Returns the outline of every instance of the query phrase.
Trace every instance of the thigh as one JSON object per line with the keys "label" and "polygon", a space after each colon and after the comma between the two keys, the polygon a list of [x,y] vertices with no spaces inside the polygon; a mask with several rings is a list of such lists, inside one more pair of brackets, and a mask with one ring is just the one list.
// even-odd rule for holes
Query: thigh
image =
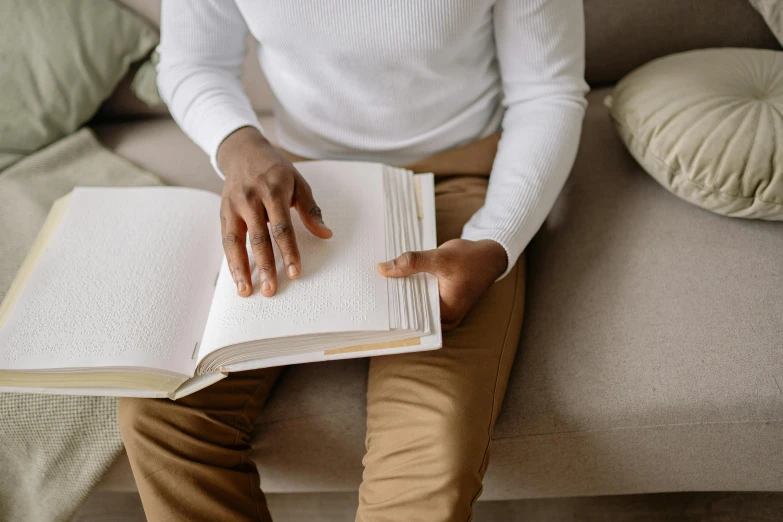
{"label": "thigh", "polygon": [[477,471],[484,467],[484,453],[493,426],[501,407],[520,334],[524,304],[524,263],[523,259],[503,280],[495,284],[483,297],[458,328],[443,335],[443,346],[440,350],[375,357],[370,362],[367,398],[368,428],[367,441],[369,450],[375,442],[390,446],[423,434],[439,438],[460,434],[464,440],[454,442],[472,445],[459,451]]}
{"label": "thigh", "polygon": [[147,518],[151,520],[270,520],[254,463],[249,458],[249,444],[253,425],[281,372],[281,367],[231,373],[227,378],[193,394],[175,401],[164,399],[121,399],[119,409],[120,428]]}
{"label": "thigh", "polygon": [[254,420],[258,416],[283,368],[270,368],[229,374],[226,378],[192,394],[175,401],[167,399],[140,399],[124,398],[120,400],[119,413],[120,428],[127,440],[142,432],[147,442],[151,439],[159,442],[153,446],[162,453],[156,455],[147,455],[144,463],[155,468],[165,466],[170,459],[177,456],[165,450],[178,442],[183,443],[183,439],[208,441],[218,446],[229,448],[247,444]]}
{"label": "thigh", "polygon": [[[430,520],[468,520],[473,500],[479,495],[487,460],[492,427],[499,411],[519,338],[524,304],[524,261],[520,260],[516,267],[502,280],[494,284],[478,302],[458,328],[443,335],[443,348],[433,351],[376,357],[371,360],[367,396],[367,449],[358,520],[386,520],[382,513],[397,513],[387,519]],[[436,186],[436,203],[439,243],[458,237],[465,222],[483,204],[487,183],[486,178],[458,177],[439,182]]]}
{"label": "thigh", "polygon": [[[371,360],[368,392],[371,406],[376,396],[383,397],[390,395],[393,387],[400,385],[408,390],[393,390],[395,396],[405,397],[414,403],[417,396],[424,401],[433,401],[439,396],[460,397],[461,408],[479,408],[484,414],[473,418],[485,417],[488,423],[494,422],[504,395],[508,372],[514,357],[521,328],[524,305],[525,265],[523,255],[510,273],[503,279],[493,284],[479,300],[457,329],[443,334],[443,346],[440,350],[376,357]],[[464,225],[484,203],[488,182],[487,177],[456,176],[438,180],[435,186],[437,237],[439,244],[460,236]],[[433,395],[423,394],[407,385],[422,378],[431,387],[441,391]]]}
{"label": "thigh", "polygon": [[473,214],[484,204],[488,185],[489,177],[460,175],[447,177],[435,176],[435,203],[437,238],[438,244],[460,237],[464,226]]}

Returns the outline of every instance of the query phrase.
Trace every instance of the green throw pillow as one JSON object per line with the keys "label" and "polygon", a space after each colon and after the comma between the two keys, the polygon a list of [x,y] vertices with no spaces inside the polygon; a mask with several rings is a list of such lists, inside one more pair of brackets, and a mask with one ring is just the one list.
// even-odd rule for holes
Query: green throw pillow
{"label": "green throw pillow", "polygon": [[140,66],[133,79],[131,86],[132,91],[136,97],[150,107],[160,107],[166,105],[159,93],[157,86],[157,66],[159,62],[159,54],[154,50],[149,59]]}
{"label": "green throw pillow", "polygon": [[613,92],[610,112],[620,135],[631,153],[647,172],[668,190],[685,200],[707,210],[728,216],[783,221],[783,51],[726,48],[684,52],[655,60],[635,70],[620,81]]}
{"label": "green throw pillow", "polygon": [[0,125],[0,169],[76,130],[89,120],[126,74],[131,64],[145,57],[158,42],[157,31],[137,15],[111,0],[0,0]]}

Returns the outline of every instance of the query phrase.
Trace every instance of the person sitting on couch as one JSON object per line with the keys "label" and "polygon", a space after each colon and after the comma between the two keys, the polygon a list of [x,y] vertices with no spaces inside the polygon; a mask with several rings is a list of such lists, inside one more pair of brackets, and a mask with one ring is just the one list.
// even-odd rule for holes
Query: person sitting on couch
{"label": "person sitting on couch", "polygon": [[[492,429],[502,403],[521,328],[525,279],[522,253],[552,207],[574,163],[585,107],[583,6],[579,0],[324,0],[319,2],[238,0],[163,1],[158,86],[179,126],[207,153],[225,182],[220,217],[226,257],[240,297],[256,291],[271,299],[278,285],[272,242],[281,250],[281,277],[299,278],[303,269],[291,221],[292,206],[315,236],[331,237],[314,195],[291,159],[332,159],[373,161],[436,173],[437,250],[408,253],[379,265],[380,274],[392,278],[425,271],[438,277],[444,333],[441,350],[371,358],[368,366],[366,453],[356,521],[466,521],[472,518],[472,505],[481,493]],[[282,370],[271,368],[237,373],[179,401],[125,398],[120,401],[121,430],[148,520],[267,521],[270,517],[249,452],[252,427]],[[275,98],[280,150],[268,142],[239,81],[248,31],[258,42],[258,56]],[[260,288],[252,288],[248,244],[260,276]]]}

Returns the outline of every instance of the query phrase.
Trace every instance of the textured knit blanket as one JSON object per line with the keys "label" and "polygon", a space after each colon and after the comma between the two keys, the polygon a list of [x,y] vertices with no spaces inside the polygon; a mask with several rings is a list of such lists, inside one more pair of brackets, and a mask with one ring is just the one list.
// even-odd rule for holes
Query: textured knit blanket
{"label": "textured knit blanket", "polygon": [[[122,443],[117,422],[117,398],[0,393],[0,522],[51,522],[68,521],[121,451]],[[102,147],[89,130],[83,129],[20,161],[0,173],[0,301],[4,297],[46,217],[53,202],[77,186],[132,186],[161,184],[158,179]]]}

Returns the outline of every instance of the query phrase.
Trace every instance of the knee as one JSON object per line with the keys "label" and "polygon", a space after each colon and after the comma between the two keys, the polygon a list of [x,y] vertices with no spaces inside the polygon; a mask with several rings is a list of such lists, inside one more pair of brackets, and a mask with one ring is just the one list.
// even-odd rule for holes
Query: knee
{"label": "knee", "polygon": [[393,420],[393,426],[385,426],[368,435],[368,451],[365,457],[364,479],[360,491],[360,511],[364,517],[356,520],[372,519],[374,512],[381,520],[383,513],[411,510],[424,510],[439,514],[431,520],[465,520],[469,518],[472,502],[481,488],[488,437],[481,435],[482,430],[486,435],[486,426],[480,429],[477,422],[455,412],[429,410],[426,414],[399,416]]}
{"label": "knee", "polygon": [[486,426],[480,424],[475,420],[453,413],[438,416],[431,418],[428,426],[423,428],[423,432],[427,433],[427,444],[433,463],[438,463],[442,473],[454,479],[464,478],[465,474],[473,476],[482,468],[485,455],[489,442],[489,437]]}
{"label": "knee", "polygon": [[388,430],[382,429],[369,439],[373,442],[369,450],[375,449],[379,467],[413,465],[416,469],[423,470],[447,483],[474,483],[483,468],[489,437],[486,425],[464,415],[458,410],[441,410],[429,409],[425,413],[406,419],[402,416],[395,419],[396,427]]}

